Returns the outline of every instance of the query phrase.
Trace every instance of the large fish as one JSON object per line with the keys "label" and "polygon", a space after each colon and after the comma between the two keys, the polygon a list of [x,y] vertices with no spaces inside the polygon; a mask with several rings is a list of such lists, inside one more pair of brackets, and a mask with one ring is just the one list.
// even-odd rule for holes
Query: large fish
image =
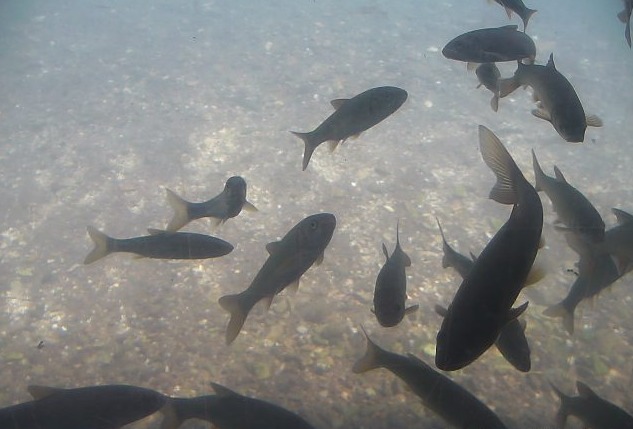
{"label": "large fish", "polygon": [[621,22],[626,24],[625,29],[625,37],[628,44],[631,49],[632,44],[631,40],[630,25],[631,17],[633,9],[633,0],[624,0],[624,9],[617,14],[618,18]]}
{"label": "large fish", "polygon": [[535,188],[537,191],[544,191],[551,201],[554,209],[558,216],[557,223],[563,223],[569,230],[577,232],[586,236],[593,241],[598,242],[604,240],[605,228],[604,221],[598,212],[588,199],[579,191],[567,182],[561,171],[554,165],[555,177],[550,177],[545,174],[540,166],[534,151],[532,149],[533,165],[535,176]]}
{"label": "large fish", "polygon": [[178,232],[171,232],[152,229],[147,230],[151,235],[124,239],[119,239],[110,237],[91,226],[87,226],[88,233],[96,247],[85,257],[84,264],[89,264],[112,253],[119,252],[134,253],[143,257],[163,259],[201,259],[221,257],[231,252],[234,247],[230,243],[218,238],[202,234]]}
{"label": "large fish", "polygon": [[525,283],[538,251],[543,223],[543,210],[539,196],[530,183],[526,180],[510,155],[496,136],[487,127],[479,126],[480,149],[484,160],[497,176],[497,181],[490,193],[490,198],[504,204],[513,204],[512,212],[508,220],[488,243],[461,284],[450,305],[437,336],[435,363],[438,368],[447,371],[463,368],[483,354],[497,339],[501,331],[507,323],[516,318],[527,308],[527,302],[517,309],[511,308]]}
{"label": "large fish", "polygon": [[479,81],[477,88],[481,87],[482,85],[492,92],[493,96],[490,102],[490,106],[494,112],[498,112],[499,94],[499,86],[498,81],[500,77],[500,72],[495,63],[483,63],[478,66],[475,71]]}
{"label": "large fish", "polygon": [[586,428],[597,429],[633,429],[633,416],[628,413],[616,405],[600,397],[590,388],[582,382],[577,381],[577,388],[579,396],[573,397],[567,396],[552,384],[551,386],[561,400],[561,404],[556,416],[556,429],[564,429],[568,415],[572,415],[580,419],[584,424]]}
{"label": "large fish", "polygon": [[123,426],[143,418],[159,410],[165,403],[166,397],[155,391],[139,387],[123,385],[103,385],[70,389],[66,389],[38,386],[29,386],[29,391],[35,400],[0,409],[0,428],[5,429],[119,429]]}
{"label": "large fish", "polygon": [[399,242],[399,228],[397,225],[397,240],[395,248],[390,258],[384,242],[382,247],[386,260],[377,277],[374,293],[374,312],[379,323],[384,327],[390,327],[395,326],[403,319],[405,314],[418,310],[418,305],[411,306],[406,309],[405,302],[407,298],[406,287],[406,277],[405,268],[411,266],[411,261],[409,257],[402,249]]}
{"label": "large fish", "polygon": [[390,352],[379,347],[365,333],[367,344],[366,354],[353,365],[353,372],[359,374],[378,368],[384,368],[390,371],[406,383],[413,392],[420,397],[424,406],[432,411],[453,427],[461,429],[502,429],[506,428],[502,421],[483,403],[467,390],[444,375],[435,370],[420,359],[410,354],[405,356]]}
{"label": "large fish", "polygon": [[532,63],[536,55],[536,49],[533,40],[523,32],[517,31],[517,25],[510,25],[502,27],[478,29],[463,34],[453,39],[443,48],[442,53],[446,58],[471,63],[479,63],[517,61],[527,60]]}
{"label": "large fish", "polygon": [[169,189],[166,189],[168,202],[174,210],[174,215],[167,227],[167,231],[177,231],[194,219],[198,219],[206,217],[214,218],[216,225],[224,222],[228,219],[237,216],[244,209],[250,211],[256,211],[255,206],[246,200],[246,190],[247,186],[245,180],[239,176],[233,176],[228,179],[222,192],[208,201],[197,203],[188,202]]}
{"label": "large fish", "polygon": [[305,146],[302,169],[305,170],[315,149],[322,143],[327,141],[331,142],[332,151],[340,141],[344,141],[350,137],[356,136],[384,120],[398,109],[406,100],[408,95],[406,91],[400,88],[387,86],[370,89],[349,99],[335,99],[331,103],[336,110],[313,131],[305,133],[290,131],[304,141]]}
{"label": "large fish", "polygon": [[261,300],[266,300],[269,307],[274,296],[290,285],[298,285],[299,279],[312,265],[321,261],[325,250],[331,239],[336,225],[336,219],[334,215],[329,213],[320,213],[306,217],[292,228],[280,241],[270,243],[266,246],[269,256],[248,288],[239,294],[222,296],[219,300],[219,304],[231,314],[226,333],[226,344],[232,343],[239,333],[252,307]]}
{"label": "large fish", "polygon": [[522,0],[493,0],[497,3],[505,8],[508,18],[512,18],[512,12],[515,12],[522,19],[524,26],[524,33],[526,29],[530,18],[537,11],[526,7]]}
{"label": "large fish", "polygon": [[580,142],[584,141],[586,126],[601,127],[603,122],[596,115],[586,116],[579,98],[570,82],[556,69],[553,58],[551,53],[548,62],[545,66],[539,65],[528,65],[518,62],[518,67],[513,77],[499,80],[501,98],[505,97],[521,86],[532,86],[534,99],[537,103],[537,108],[532,111],[532,115],[550,122],[562,138],[569,142]]}
{"label": "large fish", "polygon": [[281,429],[315,429],[309,423],[299,416],[279,406],[265,401],[243,396],[225,387],[215,383],[210,383],[217,394],[191,398],[170,398],[162,411],[165,417],[159,429],[177,429],[188,419],[198,419],[208,421],[217,429],[256,429],[260,428]]}

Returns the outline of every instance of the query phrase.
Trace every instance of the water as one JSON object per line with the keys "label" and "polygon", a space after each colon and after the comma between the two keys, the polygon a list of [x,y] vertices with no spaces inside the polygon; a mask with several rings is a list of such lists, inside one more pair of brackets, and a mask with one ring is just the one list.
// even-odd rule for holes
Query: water
{"label": "water", "polygon": [[[511,24],[501,7],[477,0],[465,2],[367,1],[153,1],[4,1],[0,3],[0,166],[1,236],[0,405],[28,401],[27,384],[73,387],[109,383],[135,384],[182,397],[209,394],[212,380],[242,393],[274,402],[300,414],[319,428],[445,427],[402,383],[384,369],[357,376],[350,369],[364,348],[361,323],[381,346],[400,353],[413,353],[430,363],[439,322],[432,305],[449,303],[459,283],[456,275],[441,268],[441,244],[434,217],[439,217],[450,242],[463,252],[479,252],[509,214],[509,209],[486,198],[495,178],[479,157],[476,124],[488,125],[504,142],[530,181],[532,147],[547,173],[557,164],[570,182],[587,195],[610,226],[616,223],[610,207],[631,211],[632,55],[624,39],[624,26],[615,18],[622,2],[529,1],[528,6],[539,10],[527,28],[537,44],[537,61],[544,62],[553,50],[558,69],[574,84],[586,110],[604,119],[604,129],[588,129],[584,145],[565,144],[548,123],[532,117],[529,90],[501,100],[497,115],[489,109],[489,94],[463,64],[445,59],[440,50],[453,36],[477,28]],[[527,376],[514,370],[492,349],[474,364],[450,376],[476,394],[512,428],[552,427],[558,403],[547,381],[572,394],[579,378],[605,397],[632,412],[633,346],[630,278],[626,276],[592,303],[581,303],[576,314],[576,334],[569,336],[558,321],[541,315],[543,309],[561,300],[573,280],[574,254],[553,227],[552,205],[544,197],[547,277],[516,301],[531,300],[526,316],[533,368]],[[241,214],[212,233],[237,245],[230,255],[216,260],[169,262],[115,255],[86,267],[81,262],[92,246],[85,229],[90,224],[117,238],[143,235],[147,227],[164,227],[172,214],[165,197],[166,186],[192,201],[203,201],[220,192],[226,178],[238,174],[248,180],[248,197],[261,211]],[[267,257],[263,245],[279,238],[302,217],[320,211],[335,212],[339,223],[322,265],[308,270],[296,295],[281,294],[268,312],[256,306],[235,344],[225,347],[223,337],[228,315],[217,304],[218,297],[245,289]],[[410,99],[395,115],[329,155],[325,145],[317,149],[306,172],[301,172],[302,142],[287,131],[310,131],[332,112],[328,102],[381,84],[406,88]],[[380,328],[370,310],[375,278],[382,263],[381,241],[393,249],[397,218],[401,226],[401,243],[414,262],[408,270],[409,302],[421,304],[417,316],[392,329]],[[186,230],[210,233],[210,224],[204,220],[191,223]],[[158,427],[159,415],[134,427]],[[515,67],[504,63],[501,74],[510,75]],[[185,428],[205,427],[192,421]]]}

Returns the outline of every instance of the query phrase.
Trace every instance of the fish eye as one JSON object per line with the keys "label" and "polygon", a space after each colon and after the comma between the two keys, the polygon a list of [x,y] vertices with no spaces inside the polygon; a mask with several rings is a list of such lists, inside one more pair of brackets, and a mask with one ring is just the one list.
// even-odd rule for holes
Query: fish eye
{"label": "fish eye", "polygon": [[315,230],[316,230],[318,226],[318,222],[314,221],[311,221],[310,224],[310,229]]}

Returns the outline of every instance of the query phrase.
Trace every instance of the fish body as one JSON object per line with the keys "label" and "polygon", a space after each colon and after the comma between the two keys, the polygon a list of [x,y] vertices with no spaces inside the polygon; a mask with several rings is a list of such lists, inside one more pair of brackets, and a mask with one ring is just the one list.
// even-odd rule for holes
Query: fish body
{"label": "fish body", "polygon": [[621,22],[626,24],[625,29],[625,38],[630,48],[631,48],[632,44],[631,39],[630,25],[631,17],[633,9],[633,0],[624,0],[624,9],[617,14],[618,18]]}
{"label": "fish body", "polygon": [[177,231],[194,219],[198,219],[206,217],[214,218],[218,224],[236,216],[244,209],[252,211],[256,211],[256,207],[246,200],[247,183],[241,176],[233,176],[228,179],[222,192],[208,201],[199,203],[189,202],[185,200],[169,189],[166,189],[168,202],[174,210],[174,216],[167,226],[167,231]]}
{"label": "fish body", "polygon": [[36,399],[31,401],[0,409],[0,428],[5,429],[119,429],[125,425],[141,419],[159,410],[165,403],[166,397],[155,391],[134,386],[118,385],[104,385],[69,389],[63,389],[38,386],[29,386],[29,390]]}
{"label": "fish body", "polygon": [[89,264],[112,253],[119,252],[133,253],[143,257],[162,259],[201,259],[221,257],[231,252],[235,248],[231,244],[219,238],[201,234],[178,232],[172,232],[149,229],[150,235],[125,239],[119,239],[110,237],[89,225],[87,230],[96,247],[84,259],[84,264]]}
{"label": "fish body", "polygon": [[226,333],[226,341],[229,345],[238,335],[244,323],[249,312],[257,302],[266,299],[269,305],[275,295],[279,293],[291,284],[297,284],[301,276],[316,262],[320,261],[323,257],[324,252],[332,237],[336,224],[336,219],[334,215],[329,213],[320,213],[306,217],[292,228],[280,241],[271,243],[266,246],[269,256],[247,289],[238,294],[222,296],[219,300],[219,304],[231,314]]}
{"label": "fish body", "polygon": [[463,34],[451,40],[442,50],[443,55],[449,59],[473,63],[487,63],[528,60],[533,61],[536,55],[536,48],[532,39],[523,32],[517,31],[517,25],[509,25],[504,27],[478,29]]}
{"label": "fish body", "polygon": [[522,0],[495,0],[495,2],[504,7],[509,18],[510,18],[513,11],[522,19],[524,26],[524,33],[526,29],[530,18],[537,11],[529,8],[524,4]]}
{"label": "fish body", "polygon": [[527,303],[516,309],[511,308],[527,279],[539,247],[543,221],[542,205],[538,194],[525,178],[498,138],[487,128],[479,126],[480,147],[485,163],[496,173],[497,181],[489,196],[500,203],[513,204],[512,212],[508,220],[488,243],[462,282],[449,307],[437,336],[435,363],[439,369],[449,371],[463,368],[483,354],[497,339],[504,326],[517,317],[526,309]]}
{"label": "fish body", "polygon": [[353,372],[358,374],[377,368],[385,368],[405,382],[414,393],[420,397],[424,406],[435,413],[453,427],[461,429],[502,429],[506,427],[497,415],[471,393],[418,358],[410,354],[405,356],[390,352],[379,347],[367,336],[367,349],[365,355],[356,362],[353,367]]}
{"label": "fish body", "polygon": [[256,429],[260,428],[283,429],[314,429],[312,425],[296,414],[277,405],[261,400],[240,395],[218,384],[211,383],[217,394],[190,398],[170,398],[163,410],[165,417],[159,429],[177,429],[188,419],[200,419],[212,423],[214,428],[221,429]]}
{"label": "fish body", "polygon": [[305,146],[302,169],[305,170],[315,149],[322,143],[328,141],[333,143],[332,149],[340,142],[345,140],[352,136],[356,136],[379,123],[395,112],[406,100],[408,96],[407,92],[400,88],[387,86],[370,89],[349,99],[338,99],[331,102],[336,110],[314,130],[306,133],[291,132],[304,141]]}
{"label": "fish body", "polygon": [[547,65],[529,65],[518,62],[518,67],[513,77],[499,80],[500,92],[500,97],[503,98],[521,86],[530,86],[533,90],[533,95],[538,108],[532,111],[532,115],[550,122],[562,138],[569,142],[584,142],[585,131],[588,125],[598,127],[602,126],[602,121],[596,116],[586,116],[582,105],[575,90],[569,81],[556,69],[553,58],[551,53]]}
{"label": "fish body", "polygon": [[406,277],[405,268],[411,266],[411,261],[409,257],[402,249],[399,242],[399,234],[397,229],[397,244],[390,258],[384,244],[382,245],[383,253],[385,254],[386,260],[377,277],[374,293],[374,312],[379,323],[384,327],[389,327],[396,326],[404,317],[405,313],[411,312],[417,310],[418,306],[405,307],[405,302],[407,298],[406,287]]}
{"label": "fish body", "polygon": [[484,86],[493,93],[493,97],[490,102],[492,110],[496,112],[498,111],[499,95],[499,86],[498,81],[500,77],[500,72],[495,63],[483,63],[478,66],[475,71],[477,77],[480,83],[477,87]]}

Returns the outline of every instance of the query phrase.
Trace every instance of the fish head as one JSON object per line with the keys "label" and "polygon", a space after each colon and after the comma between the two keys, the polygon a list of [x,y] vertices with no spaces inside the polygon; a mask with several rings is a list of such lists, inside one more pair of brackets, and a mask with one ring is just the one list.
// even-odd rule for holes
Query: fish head
{"label": "fish head", "polygon": [[461,61],[468,61],[468,58],[472,57],[474,52],[476,52],[480,50],[476,43],[474,43],[473,39],[459,36],[452,40],[443,48],[442,53],[446,58]]}
{"label": "fish head", "polygon": [[562,108],[557,110],[555,115],[552,115],[551,120],[552,124],[559,134],[567,142],[579,143],[584,141],[586,126],[586,120],[583,112],[581,116],[576,111],[571,109]]}
{"label": "fish head", "polygon": [[333,235],[336,225],[336,219],[334,215],[330,213],[319,213],[307,217],[300,222],[297,226],[297,235],[296,237],[298,248],[305,249],[315,249],[322,252],[329,243]]}
{"label": "fish head", "polygon": [[369,104],[369,109],[378,116],[387,116],[399,109],[408,98],[408,94],[406,90],[396,87],[387,86],[383,87],[374,88]]}
{"label": "fish head", "polygon": [[405,305],[404,300],[401,299],[390,290],[385,290],[388,293],[376,294],[374,298],[374,312],[380,325],[384,327],[393,327],[400,323],[404,317],[405,311]]}
{"label": "fish head", "polygon": [[246,182],[241,176],[233,176],[228,179],[223,192],[224,194],[227,212],[227,217],[233,217],[239,214],[246,200]]}

